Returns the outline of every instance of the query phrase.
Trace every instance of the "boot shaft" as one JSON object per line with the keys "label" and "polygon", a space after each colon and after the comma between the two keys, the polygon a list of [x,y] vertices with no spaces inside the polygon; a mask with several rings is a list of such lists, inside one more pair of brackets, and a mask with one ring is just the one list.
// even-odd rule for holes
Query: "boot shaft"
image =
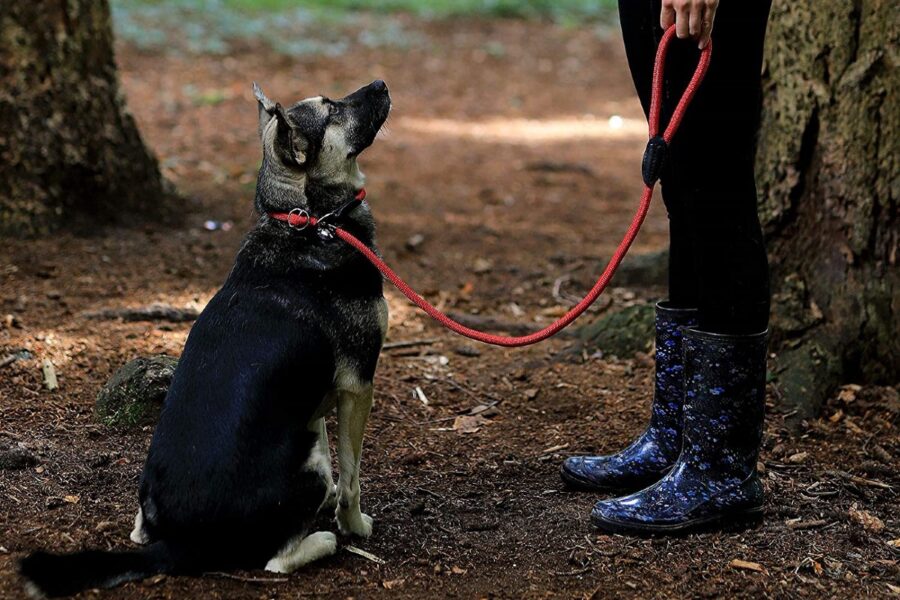
{"label": "boot shaft", "polygon": [[702,470],[712,470],[735,477],[745,477],[755,470],[762,436],[764,415],[767,332],[750,335],[724,335],[686,329],[683,337],[685,400],[683,415],[684,436],[683,445],[684,458]]}
{"label": "boot shaft", "polygon": [[680,435],[684,397],[684,359],[682,343],[683,329],[696,326],[698,321],[698,313],[697,309],[673,308],[663,301],[656,305],[655,392],[651,417],[651,426],[666,430],[672,430],[673,434]]}

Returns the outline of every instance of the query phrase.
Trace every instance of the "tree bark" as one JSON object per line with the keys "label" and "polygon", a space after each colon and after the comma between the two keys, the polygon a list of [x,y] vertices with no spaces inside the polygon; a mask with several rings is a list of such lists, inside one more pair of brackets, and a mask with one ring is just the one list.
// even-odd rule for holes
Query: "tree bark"
{"label": "tree bark", "polygon": [[132,117],[126,111],[117,78],[108,0],[0,1],[0,206],[0,232],[23,235],[37,234],[76,224],[133,219],[133,211],[141,211],[141,217],[160,214],[165,194],[157,162],[144,145]]}
{"label": "tree bark", "polygon": [[773,333],[777,382],[784,407],[803,419],[816,415],[827,397],[841,381],[896,384],[900,365],[900,335],[896,320],[900,305],[897,260],[898,235],[897,200],[900,189],[900,108],[900,74],[898,70],[900,27],[896,2],[889,0],[775,0],[769,25],[765,69],[765,95],[757,167],[761,198],[761,215],[768,238],[774,288]]}

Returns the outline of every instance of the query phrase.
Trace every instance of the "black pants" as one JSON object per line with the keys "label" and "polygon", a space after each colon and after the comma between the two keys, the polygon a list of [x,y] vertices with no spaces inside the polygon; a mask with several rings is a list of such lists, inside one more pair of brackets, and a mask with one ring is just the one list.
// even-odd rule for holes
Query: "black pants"
{"label": "black pants", "polygon": [[[709,72],[671,145],[669,159],[660,181],[670,223],[669,301],[676,307],[699,307],[701,330],[735,334],[759,332],[767,328],[770,299],[767,257],[758,215],[754,168],[755,145],[760,113],[762,56],[770,0],[723,0],[718,9],[713,32],[713,55]],[[620,18],[629,65],[645,114],[649,110],[654,57],[662,31],[659,25],[661,0],[619,0]],[[668,55],[661,130],[665,125],[697,63],[697,43],[691,40],[675,40]]]}

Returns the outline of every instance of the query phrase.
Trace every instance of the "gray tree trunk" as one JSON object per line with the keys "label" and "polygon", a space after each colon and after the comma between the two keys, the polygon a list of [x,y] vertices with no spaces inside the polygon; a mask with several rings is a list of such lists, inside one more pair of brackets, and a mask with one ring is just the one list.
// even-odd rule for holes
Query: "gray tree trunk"
{"label": "gray tree trunk", "polygon": [[1,0],[0,5],[0,232],[21,235],[40,234],[78,221],[91,223],[121,219],[125,210],[140,211],[145,215],[159,215],[165,193],[157,162],[144,145],[131,116],[126,112],[117,79],[108,0]]}
{"label": "gray tree trunk", "polygon": [[896,318],[900,309],[900,271],[897,264],[898,238],[897,198],[900,193],[900,71],[900,20],[897,3],[892,0],[775,0],[769,26],[765,73],[765,98],[757,167],[761,196],[761,211],[772,259],[775,298],[773,328],[780,402],[800,418],[814,417],[824,400],[841,381],[896,383],[900,369],[900,334]]}

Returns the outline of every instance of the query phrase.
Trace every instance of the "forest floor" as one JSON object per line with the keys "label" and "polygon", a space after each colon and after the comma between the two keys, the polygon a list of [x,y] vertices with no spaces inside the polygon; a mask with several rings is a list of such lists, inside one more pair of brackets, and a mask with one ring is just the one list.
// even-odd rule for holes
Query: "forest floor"
{"label": "forest floor", "polygon": [[[626,228],[640,193],[639,163],[646,133],[617,35],[592,28],[507,20],[409,21],[403,26],[426,43],[385,49],[353,41],[348,51],[333,56],[293,59],[250,43],[225,56],[152,52],[122,43],[117,53],[130,108],[168,177],[184,195],[184,225],[173,230],[143,223],[140,213],[129,217],[136,227],[26,242],[0,241],[0,357],[25,349],[24,358],[0,367],[0,469],[0,598],[23,597],[14,562],[32,549],[129,548],[138,479],[152,430],[124,431],[104,427],[92,415],[96,393],[118,367],[138,355],[180,353],[190,324],[85,319],[84,311],[159,303],[201,308],[225,278],[242,236],[254,221],[251,198],[260,155],[251,80],[282,104],[315,94],[341,95],[380,76],[390,84],[395,108],[386,131],[361,160],[384,254],[398,271],[445,309],[540,325],[558,315],[590,285]],[[158,577],[109,591],[86,592],[84,598],[402,598],[895,597],[900,591],[900,475],[897,470],[899,401],[896,388],[845,387],[828,402],[822,418],[791,434],[782,415],[770,412],[760,466],[768,497],[764,524],[754,529],[644,540],[596,533],[587,518],[596,495],[565,491],[557,475],[567,454],[615,451],[640,431],[647,417],[653,352],[558,360],[573,339],[561,337],[533,348],[512,350],[476,346],[442,331],[387,287],[391,312],[389,342],[417,341],[422,344],[383,352],[362,467],[363,509],[376,519],[372,539],[351,542],[383,560],[377,563],[347,550],[286,578],[259,571],[197,578]],[[633,252],[657,251],[666,245],[666,216],[657,201]],[[614,288],[594,315],[661,296],[660,288]],[[55,366],[60,388],[47,391],[40,367],[46,358]],[[234,226],[207,231],[207,220]]]}

